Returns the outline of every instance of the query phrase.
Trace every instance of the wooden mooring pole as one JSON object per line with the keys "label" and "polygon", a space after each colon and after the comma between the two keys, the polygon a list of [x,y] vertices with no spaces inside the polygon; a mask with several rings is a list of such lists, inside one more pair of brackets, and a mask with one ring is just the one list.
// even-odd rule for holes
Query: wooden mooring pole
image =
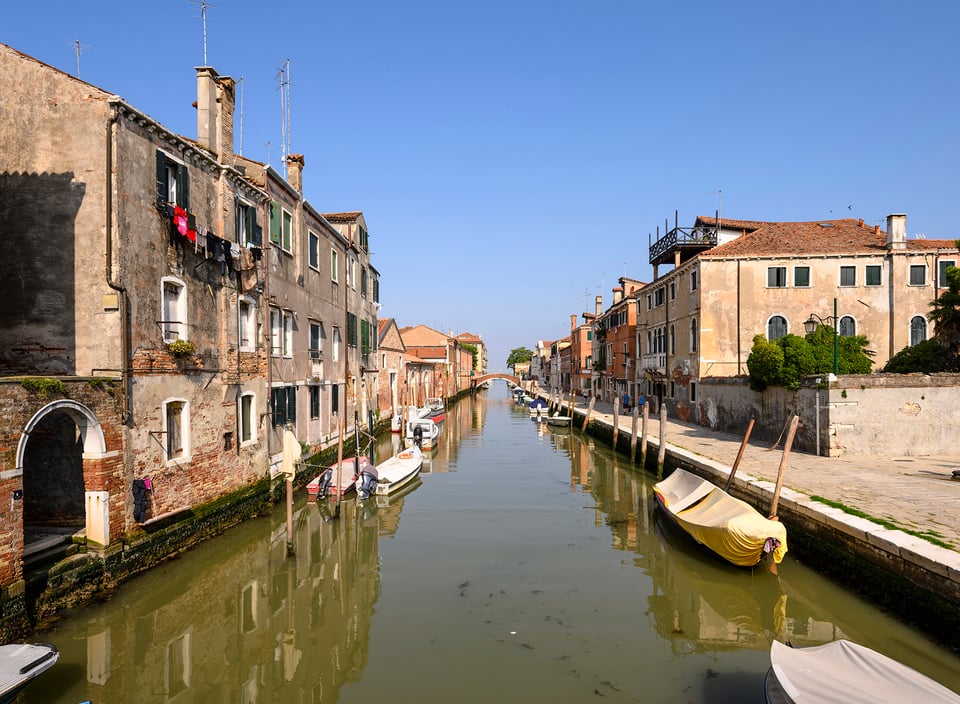
{"label": "wooden mooring pole", "polygon": [[637,430],[639,407],[635,404],[632,410],[631,438],[630,445],[630,457],[632,462],[636,461]]}
{"label": "wooden mooring pole", "polygon": [[640,454],[641,460],[640,464],[645,467],[646,465],[646,461],[648,438],[649,404],[644,403],[642,413],[642,424],[641,439]]}
{"label": "wooden mooring pole", "polygon": [[619,430],[619,398],[614,398],[613,409],[613,433],[612,446],[616,450]]}
{"label": "wooden mooring pole", "polygon": [[778,503],[785,472],[788,464],[788,460],[799,421],[799,415],[794,415],[790,423],[789,430],[784,445],[783,452],[779,468],[770,511],[770,518],[777,516]]}
{"label": "wooden mooring pole", "polygon": [[587,410],[585,416],[582,426],[582,430],[586,430],[589,421],[594,407],[595,401],[595,396],[591,395]]}
{"label": "wooden mooring pole", "polygon": [[755,419],[751,418],[740,446],[738,453],[727,480],[725,488],[725,491],[729,491],[733,479],[742,458],[755,422]]}
{"label": "wooden mooring pole", "polygon": [[661,401],[660,408],[659,446],[657,464],[657,474],[658,480],[662,479],[666,448],[665,436],[667,420],[667,411],[666,404]]}

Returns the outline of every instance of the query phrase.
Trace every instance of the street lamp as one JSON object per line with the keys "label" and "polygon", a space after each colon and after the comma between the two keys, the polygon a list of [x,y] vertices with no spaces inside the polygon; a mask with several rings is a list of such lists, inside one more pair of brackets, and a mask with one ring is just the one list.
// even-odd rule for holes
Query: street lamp
{"label": "street lamp", "polygon": [[811,312],[809,318],[803,323],[806,333],[810,334],[816,331],[819,324],[831,324],[833,329],[834,366],[833,373],[835,377],[838,376],[838,328],[837,299],[833,298],[834,309],[833,316],[829,316],[823,318]]}

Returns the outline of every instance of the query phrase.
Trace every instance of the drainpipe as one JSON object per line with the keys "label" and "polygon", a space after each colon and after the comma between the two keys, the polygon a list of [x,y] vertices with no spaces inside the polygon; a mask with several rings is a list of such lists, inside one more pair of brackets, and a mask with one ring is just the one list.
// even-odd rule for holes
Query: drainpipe
{"label": "drainpipe", "polygon": [[105,166],[106,176],[105,209],[105,246],[106,264],[105,275],[107,285],[118,293],[120,319],[121,317],[121,356],[122,360],[121,377],[124,390],[125,408],[121,422],[128,427],[133,425],[133,408],[131,388],[130,361],[130,341],[129,337],[127,292],[125,287],[113,280],[112,256],[113,218],[113,202],[112,197],[115,180],[113,172],[113,131],[119,116],[118,108],[114,105],[111,115],[106,124],[105,137]]}

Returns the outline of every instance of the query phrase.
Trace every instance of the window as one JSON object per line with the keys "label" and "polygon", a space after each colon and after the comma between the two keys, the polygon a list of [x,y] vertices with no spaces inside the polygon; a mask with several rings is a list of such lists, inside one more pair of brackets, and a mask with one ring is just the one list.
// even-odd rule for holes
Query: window
{"label": "window", "polygon": [[171,399],[164,402],[163,429],[165,437],[165,458],[166,462],[189,459],[187,430],[189,426],[189,408],[185,399]]}
{"label": "window", "polygon": [[279,201],[271,201],[270,206],[270,239],[271,243],[279,245],[282,250],[288,253],[292,253],[292,216],[290,212],[283,208]]}
{"label": "window", "polygon": [[331,387],[331,413],[336,415],[339,411],[339,385],[334,383]]}
{"label": "window", "polygon": [[361,295],[363,298],[367,298],[368,278],[367,271],[365,268],[361,268]]}
{"label": "window", "polygon": [[348,347],[356,347],[358,339],[357,321],[357,317],[355,314],[347,312],[347,343]]}
{"label": "window", "polygon": [[665,289],[662,287],[654,291],[655,300],[654,302],[655,306],[660,306],[664,304],[665,294]]}
{"label": "window", "polygon": [[187,340],[186,311],[186,289],[183,282],[175,278],[164,277],[161,281],[161,295],[162,299],[161,322],[163,341],[167,343],[180,339]]}
{"label": "window", "polygon": [[335,283],[339,283],[339,260],[338,251],[331,249],[331,280]]}
{"label": "window", "polygon": [[784,337],[787,333],[787,322],[784,317],[777,315],[770,318],[767,325],[767,333],[768,340],[772,341]]}
{"label": "window", "polygon": [[840,286],[856,286],[856,267],[852,266],[840,266]]}
{"label": "window", "polygon": [[236,202],[235,216],[236,224],[236,241],[242,246],[254,246],[258,247],[262,246],[262,229],[256,222],[256,211],[255,207],[237,197]]}
{"label": "window", "polygon": [[352,255],[348,255],[346,267],[346,284],[352,288],[356,289],[356,260]]}
{"label": "window", "polygon": [[157,198],[159,203],[179,206],[185,210],[189,210],[189,182],[187,169],[184,164],[175,160],[164,152],[157,150],[156,157]]}
{"label": "window", "polygon": [[785,266],[780,266],[776,267],[767,267],[767,288],[781,288],[787,286],[787,270]]}
{"label": "window", "polygon": [[339,361],[340,355],[340,348],[342,340],[339,327],[334,326],[333,329],[333,338],[332,353],[333,361],[335,362]]}
{"label": "window", "polygon": [[926,340],[927,324],[926,318],[923,316],[916,316],[911,319],[910,326],[910,345],[914,346]]}
{"label": "window", "polygon": [[319,271],[320,243],[319,237],[314,232],[309,232],[309,266],[315,270]]}
{"label": "window", "polygon": [[690,352],[697,352],[698,342],[698,324],[696,319],[691,320],[690,333]]}
{"label": "window", "polygon": [[378,304],[380,300],[379,293],[379,278],[376,274],[372,274],[373,302]]}
{"label": "window", "polygon": [[911,265],[909,271],[909,285],[914,286],[921,286],[925,285],[926,269],[926,265]]}
{"label": "window", "polygon": [[292,329],[293,317],[290,311],[283,310],[276,308],[271,308],[271,354],[274,356],[281,356],[288,357],[292,356],[293,340],[293,334]]}
{"label": "window", "polygon": [[670,329],[669,341],[670,343],[670,354],[675,356],[676,352],[676,341],[675,326],[671,324]]}
{"label": "window", "polygon": [[240,435],[240,440],[241,444],[256,442],[255,399],[255,394],[248,392],[241,395],[239,401]]}
{"label": "window", "polygon": [[276,427],[282,426],[287,423],[296,424],[296,385],[274,387],[271,391],[271,407],[273,426]]}
{"label": "window", "polygon": [[318,360],[322,358],[322,349],[321,345],[322,337],[322,324],[313,322],[310,322],[310,345],[309,350],[311,359]]}
{"label": "window", "polygon": [[882,267],[879,265],[867,265],[865,268],[865,286],[880,286],[882,282]]}
{"label": "window", "polygon": [[647,306],[647,310],[651,310],[652,308],[652,295],[648,294],[646,297]]}
{"label": "window", "polygon": [[691,285],[690,290],[692,291],[696,290],[698,285],[697,278],[697,271],[690,271],[690,277]]}
{"label": "window", "polygon": [[940,260],[937,265],[938,267],[938,287],[943,288],[949,288],[949,283],[946,274],[948,269],[951,267],[956,267],[958,263],[954,260]]}
{"label": "window", "polygon": [[320,415],[320,387],[312,384],[309,388],[310,396],[310,419],[319,419]]}
{"label": "window", "polygon": [[810,266],[794,266],[794,286],[799,288],[810,287]]}
{"label": "window", "polygon": [[256,305],[254,301],[246,297],[241,297],[238,302],[238,343],[241,351],[254,351],[256,344]]}
{"label": "window", "polygon": [[856,321],[850,316],[844,316],[840,318],[838,329],[838,335],[846,337],[851,337],[856,335]]}
{"label": "window", "polygon": [[669,286],[669,294],[670,300],[676,300],[676,282],[672,281]]}
{"label": "window", "polygon": [[689,399],[691,403],[697,403],[697,382],[691,382],[690,385],[690,399]]}

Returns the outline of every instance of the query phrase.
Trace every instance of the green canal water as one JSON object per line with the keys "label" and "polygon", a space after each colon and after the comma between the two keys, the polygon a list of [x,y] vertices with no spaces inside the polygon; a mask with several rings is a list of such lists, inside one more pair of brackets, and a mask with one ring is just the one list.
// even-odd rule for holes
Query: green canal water
{"label": "green canal water", "polygon": [[[885,653],[960,692],[960,658],[787,556],[777,576],[733,568],[704,553],[660,520],[651,496],[652,477],[576,430],[550,428],[532,421],[499,381],[490,391],[461,401],[449,411],[438,448],[428,454],[420,479],[402,496],[360,506],[348,499],[334,519],[300,492],[295,503],[295,556],[287,557],[284,505],[267,517],[250,521],[126,584],[103,604],[66,613],[51,630],[36,635],[59,646],[62,660],[25,690],[21,703],[195,702],[199,704],[422,702],[763,702],[763,683],[773,637],[804,647],[845,637]],[[391,454],[398,438],[386,437],[377,448],[379,458]]]}

